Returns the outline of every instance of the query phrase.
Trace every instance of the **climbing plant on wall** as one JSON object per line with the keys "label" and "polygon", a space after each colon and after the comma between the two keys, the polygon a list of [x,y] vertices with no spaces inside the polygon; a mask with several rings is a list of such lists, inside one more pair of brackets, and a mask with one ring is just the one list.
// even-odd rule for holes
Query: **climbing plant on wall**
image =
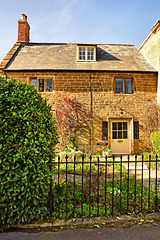
{"label": "climbing plant on wall", "polygon": [[81,129],[88,127],[91,117],[88,109],[81,103],[75,98],[72,99],[67,97],[65,98],[64,98],[60,105],[58,107],[56,111],[57,129],[60,136],[60,143],[62,148],[65,148],[66,146],[69,142],[71,138],[75,138],[76,137],[76,133]]}

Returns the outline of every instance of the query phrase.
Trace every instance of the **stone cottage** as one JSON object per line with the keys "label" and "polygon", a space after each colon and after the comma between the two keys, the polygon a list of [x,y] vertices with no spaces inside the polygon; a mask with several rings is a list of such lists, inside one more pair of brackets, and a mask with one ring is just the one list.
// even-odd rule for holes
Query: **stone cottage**
{"label": "stone cottage", "polygon": [[30,28],[26,16],[22,13],[22,18],[18,22],[18,40],[10,51],[1,63],[0,68],[7,77],[16,79],[31,84],[47,98],[52,107],[53,115],[55,112],[56,108],[65,97],[75,98],[87,107],[92,114],[93,118],[90,125],[90,130],[85,137],[77,136],[77,142],[82,150],[89,151],[93,153],[102,151],[103,145],[108,145],[112,150],[113,154],[132,154],[142,152],[145,148],[145,133],[143,129],[143,106],[150,101],[157,101],[157,87],[158,73],[155,69],[137,49],[134,45],[124,44],[63,43],[32,43],[29,39],[29,32]]}

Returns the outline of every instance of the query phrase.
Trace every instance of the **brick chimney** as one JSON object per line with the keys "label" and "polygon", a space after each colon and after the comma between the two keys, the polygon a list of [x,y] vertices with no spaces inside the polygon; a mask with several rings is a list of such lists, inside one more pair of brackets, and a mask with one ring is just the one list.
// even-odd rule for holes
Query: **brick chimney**
{"label": "brick chimney", "polygon": [[27,21],[27,16],[24,14],[22,14],[22,18],[18,20],[18,42],[29,42],[30,38],[29,40],[30,34],[30,27]]}

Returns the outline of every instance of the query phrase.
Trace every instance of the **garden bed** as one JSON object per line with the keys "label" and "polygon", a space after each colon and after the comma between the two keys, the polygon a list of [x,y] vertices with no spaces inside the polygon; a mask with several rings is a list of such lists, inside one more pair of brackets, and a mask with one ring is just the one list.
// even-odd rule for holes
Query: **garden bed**
{"label": "garden bed", "polygon": [[53,219],[69,219],[75,217],[87,217],[102,216],[109,217],[114,215],[118,216],[121,214],[132,214],[146,212],[155,211],[159,205],[160,189],[158,185],[156,191],[153,187],[150,181],[148,186],[140,177],[139,179],[138,169],[135,176],[134,172],[133,175],[118,161],[113,162],[110,158],[107,163],[102,158],[97,161],[89,162],[89,160],[74,162],[63,162],[55,163],[53,181],[54,179],[53,200],[54,204]]}

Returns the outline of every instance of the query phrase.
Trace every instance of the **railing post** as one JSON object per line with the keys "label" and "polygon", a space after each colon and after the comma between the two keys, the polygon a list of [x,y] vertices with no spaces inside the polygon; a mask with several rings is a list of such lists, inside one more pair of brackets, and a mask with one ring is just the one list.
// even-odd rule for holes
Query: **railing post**
{"label": "railing post", "polygon": [[66,221],[67,219],[67,215],[68,215],[67,211],[68,205],[67,200],[68,202],[68,191],[67,187],[68,181],[67,177],[68,177],[67,173],[68,169],[67,170],[68,165],[67,167],[68,161],[67,163],[68,159],[68,157],[66,154],[66,200],[65,198],[66,204]]}
{"label": "railing post", "polygon": [[157,177],[158,173],[157,171],[158,171],[157,167],[158,161],[158,157],[156,153],[156,174],[155,187],[155,212],[159,211],[158,210],[158,203],[157,190],[157,185],[158,175]]}
{"label": "railing post", "polygon": [[74,175],[73,182],[74,186],[73,184],[74,188],[73,186],[74,195],[73,206],[74,204],[73,217],[75,217],[75,209],[76,201],[75,188],[75,166],[76,160],[76,156],[74,156]]}
{"label": "railing post", "polygon": [[84,191],[83,186],[84,188],[83,184],[84,178],[84,155],[82,155],[82,188],[81,201],[81,217],[83,217],[83,196],[84,192],[82,191]]}
{"label": "railing post", "polygon": [[59,187],[60,184],[60,180],[59,182],[60,178],[60,156],[58,156],[58,219],[60,215],[60,185]]}
{"label": "railing post", "polygon": [[97,217],[99,217],[99,157],[97,158],[98,162],[98,172],[97,185]]}
{"label": "railing post", "polygon": [[129,186],[130,188],[129,179],[130,175],[129,170],[130,166],[129,161],[130,161],[130,157],[128,154],[128,165],[127,169],[128,167],[127,178],[127,215],[129,212]]}
{"label": "railing post", "polygon": [[135,215],[137,211],[137,155],[135,155],[135,192],[134,190],[135,194],[135,199],[134,197],[135,205]]}
{"label": "railing post", "polygon": [[[52,185],[53,185],[52,182],[52,175],[50,175],[50,221],[52,219],[53,207],[53,200]],[[51,174],[52,168],[52,154],[50,154],[49,157],[49,168]]]}
{"label": "railing post", "polygon": [[144,157],[142,153],[142,170],[141,183],[142,187],[141,185],[141,214],[143,211],[143,171]]}
{"label": "railing post", "polygon": [[106,156],[105,169],[105,217],[107,213],[107,206],[106,208],[107,200],[107,195],[106,197],[107,193],[107,164],[108,166],[107,159],[107,154]]}
{"label": "railing post", "polygon": [[121,214],[122,204],[122,154],[120,157],[120,212]]}
{"label": "railing post", "polygon": [[150,190],[151,186],[151,155],[149,155],[149,187],[148,200],[148,212],[150,212],[150,192],[151,188]]}
{"label": "railing post", "polygon": [[115,157],[113,154],[113,174],[112,187],[112,218],[114,214],[114,170],[115,164],[114,166],[115,162]]}
{"label": "railing post", "polygon": [[92,171],[92,157],[90,154],[90,171],[89,184],[89,217],[91,217],[91,185]]}

